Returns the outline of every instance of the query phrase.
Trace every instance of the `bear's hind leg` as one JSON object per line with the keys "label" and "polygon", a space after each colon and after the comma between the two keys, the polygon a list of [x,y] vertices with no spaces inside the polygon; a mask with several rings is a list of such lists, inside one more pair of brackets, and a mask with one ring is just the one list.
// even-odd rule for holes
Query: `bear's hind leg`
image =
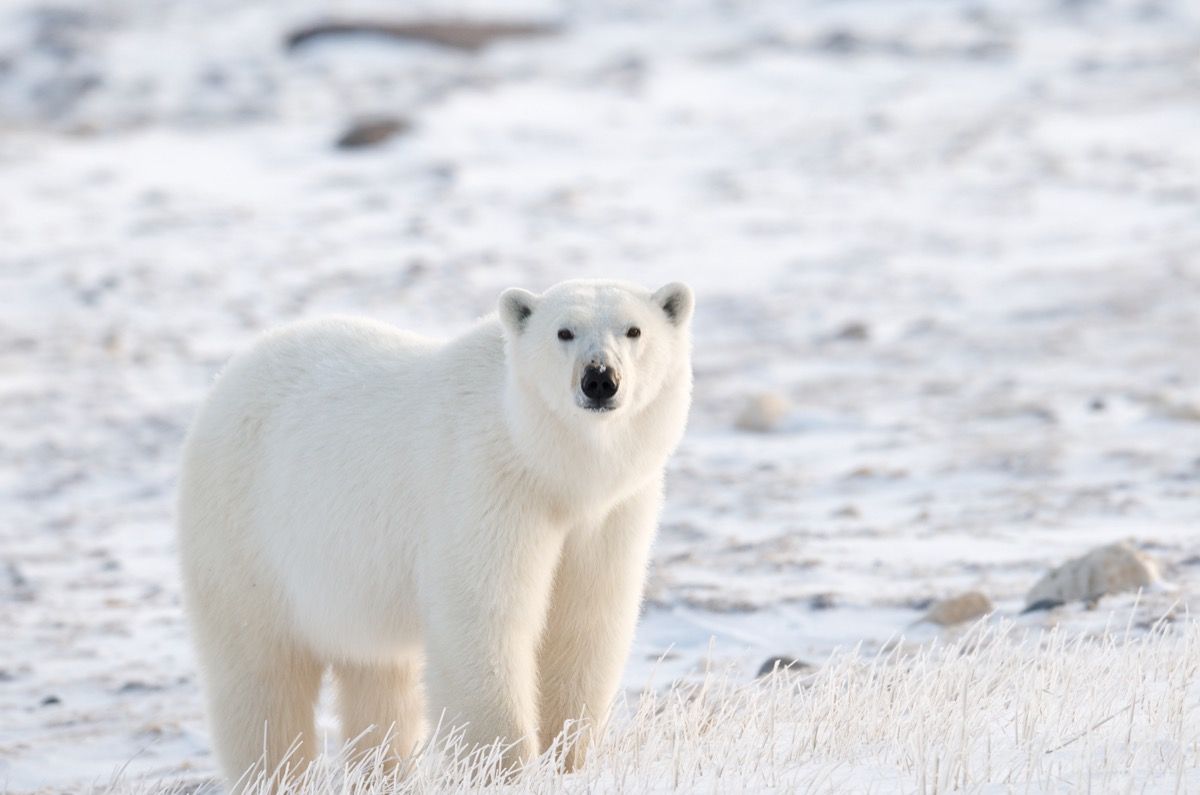
{"label": "bear's hind leg", "polygon": [[280,643],[268,648],[247,648],[247,644],[240,642],[206,655],[205,666],[210,706],[210,716],[217,752],[232,793],[249,787],[260,777],[278,782],[302,774],[317,752],[314,724],[314,713],[323,667],[308,651],[296,645]]}
{"label": "bear's hind leg", "polygon": [[371,664],[344,663],[333,666],[338,688],[338,702],[344,743],[352,743],[350,761],[355,761],[374,752],[386,738],[387,744],[383,773],[392,773],[403,759],[411,755],[424,737],[424,700],[422,688],[420,659],[415,655],[387,663]]}

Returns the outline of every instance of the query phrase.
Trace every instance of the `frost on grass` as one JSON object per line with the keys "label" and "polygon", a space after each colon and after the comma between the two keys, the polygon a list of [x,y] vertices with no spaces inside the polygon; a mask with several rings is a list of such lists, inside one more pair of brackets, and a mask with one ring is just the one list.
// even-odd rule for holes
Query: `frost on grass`
{"label": "frost on grass", "polygon": [[[692,674],[714,635],[720,662],[740,659],[746,680],[765,659],[786,656],[812,662],[861,641],[869,652],[922,614],[932,597],[982,590],[1002,616],[1020,613],[1029,589],[1049,567],[1124,538],[1154,557],[1175,592],[1149,594],[1143,610],[1194,599],[1199,587],[1200,419],[1195,343],[1200,337],[1200,110],[1194,81],[1200,2],[978,0],[970,3],[693,0],[667,3],[453,0],[437,8],[485,18],[562,19],[561,35],[505,42],[475,55],[347,37],[284,50],[284,36],[332,11],[329,2],[8,0],[0,11],[0,296],[0,605],[0,790],[79,792],[127,759],[129,781],[209,777],[214,764],[180,598],[171,519],[179,446],[196,406],[222,364],[268,326],[333,313],[364,315],[433,336],[454,336],[513,284],[533,288],[588,274],[660,285],[683,278],[697,290],[695,398],[690,428],[668,474],[666,510],[650,568],[649,601],[623,681],[637,693],[663,651],[659,683]],[[858,737],[835,756],[828,742],[784,777],[917,791],[921,778]],[[393,144],[348,153],[329,144],[352,121],[382,114],[412,122]],[[747,434],[732,427],[744,398],[761,389],[790,399],[790,409],[771,433]],[[1020,620],[1093,632],[1104,617],[1073,602]],[[344,0],[337,13],[398,14],[396,2]],[[1059,690],[1087,688],[1123,693],[1124,682],[1083,673]],[[946,741],[908,723],[895,731],[930,754]],[[1081,740],[1039,762],[1046,769],[1084,748]],[[736,791],[734,767],[706,777]],[[1167,736],[1141,722],[1136,744]],[[959,631],[920,624],[909,637]],[[618,764],[597,759],[578,782]],[[1111,595],[1100,606],[1125,608],[1132,596]],[[993,757],[1016,741],[996,733]]]}
{"label": "frost on grass", "polygon": [[[581,771],[564,776],[545,757],[514,782],[490,784],[480,778],[478,759],[453,763],[455,739],[434,739],[405,772],[385,773],[379,753],[347,765],[329,754],[280,791],[287,793],[619,792],[870,791],[1111,791],[1122,790],[1189,791],[1200,785],[1200,625],[1189,619],[1174,623],[1162,620],[1143,633],[1126,627],[1090,635],[1021,630],[1009,623],[978,624],[953,644],[918,647],[900,643],[869,659],[856,652],[837,653],[813,674],[778,673],[747,683],[726,673],[710,672],[699,682],[647,690],[636,703],[623,704]],[[115,793],[204,792],[206,784],[167,785],[125,782],[101,791]],[[267,793],[266,783],[251,792]]]}

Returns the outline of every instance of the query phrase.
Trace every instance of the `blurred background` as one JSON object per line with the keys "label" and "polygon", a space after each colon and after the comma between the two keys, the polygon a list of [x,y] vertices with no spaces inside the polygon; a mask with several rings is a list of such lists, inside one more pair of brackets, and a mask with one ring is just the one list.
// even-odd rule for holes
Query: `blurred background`
{"label": "blurred background", "polygon": [[[1192,0],[631,0],[408,3],[358,0],[4,0],[0,23],[0,788],[70,790],[115,773],[205,779],[213,769],[175,572],[172,509],[179,445],[195,407],[224,361],[268,326],[329,312],[360,313],[437,336],[461,332],[512,284],[539,291],[562,279],[604,275],[656,286],[678,278],[696,288],[695,401],[688,434],[674,462],[640,630],[625,679],[631,693],[697,673],[709,656],[750,676],[775,654],[817,664],[836,647],[929,642],[990,611],[1039,627],[1064,622],[1087,633],[1119,614],[1137,626],[1183,612],[1200,577],[1200,9]],[[1150,594],[1034,592],[1049,569],[1114,541],[1133,578],[1110,589],[1152,585]]]}

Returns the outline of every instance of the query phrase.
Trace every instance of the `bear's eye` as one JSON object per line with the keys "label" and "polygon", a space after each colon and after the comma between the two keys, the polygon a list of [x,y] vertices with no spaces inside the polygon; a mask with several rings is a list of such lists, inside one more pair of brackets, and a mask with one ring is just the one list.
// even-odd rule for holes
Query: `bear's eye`
{"label": "bear's eye", "polygon": [[641,331],[639,327],[633,326],[628,329],[626,337],[631,338],[637,338],[641,336]]}
{"label": "bear's eye", "polygon": [[575,338],[573,332],[568,329],[563,328],[563,329],[558,330],[557,335],[558,339],[565,341],[569,341]]}

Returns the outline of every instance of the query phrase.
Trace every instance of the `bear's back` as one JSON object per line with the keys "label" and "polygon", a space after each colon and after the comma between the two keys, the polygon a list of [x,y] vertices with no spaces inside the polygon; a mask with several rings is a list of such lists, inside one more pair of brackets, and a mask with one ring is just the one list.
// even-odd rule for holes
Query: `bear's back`
{"label": "bear's back", "polygon": [[[390,605],[412,601],[418,545],[456,503],[454,487],[464,470],[463,451],[474,451],[478,461],[488,461],[502,425],[503,340],[497,324],[486,321],[449,342],[430,340],[371,320],[328,318],[293,324],[268,333],[230,362],[204,404],[186,442],[179,504],[181,549],[194,591],[210,593],[219,586],[208,573],[252,566],[243,579],[267,583],[289,609],[309,643],[328,642],[365,650],[368,641],[353,638],[344,615],[328,609],[328,593],[310,586],[323,581],[377,583],[370,599],[355,600],[358,611],[382,611],[375,623],[401,622],[386,633],[393,639],[412,632],[413,616],[396,614]],[[371,557],[370,550],[390,548],[392,555]]]}
{"label": "bear's back", "polygon": [[223,460],[242,458],[258,477],[278,467],[291,468],[297,455],[308,460],[323,451],[331,457],[371,457],[370,451],[385,448],[394,453],[449,446],[445,436],[494,435],[500,417],[505,366],[503,337],[494,318],[481,322],[465,334],[443,343],[375,321],[348,317],[331,317],[294,323],[266,333],[246,351],[232,359],[210,393],[189,435],[188,449],[227,447]]}

